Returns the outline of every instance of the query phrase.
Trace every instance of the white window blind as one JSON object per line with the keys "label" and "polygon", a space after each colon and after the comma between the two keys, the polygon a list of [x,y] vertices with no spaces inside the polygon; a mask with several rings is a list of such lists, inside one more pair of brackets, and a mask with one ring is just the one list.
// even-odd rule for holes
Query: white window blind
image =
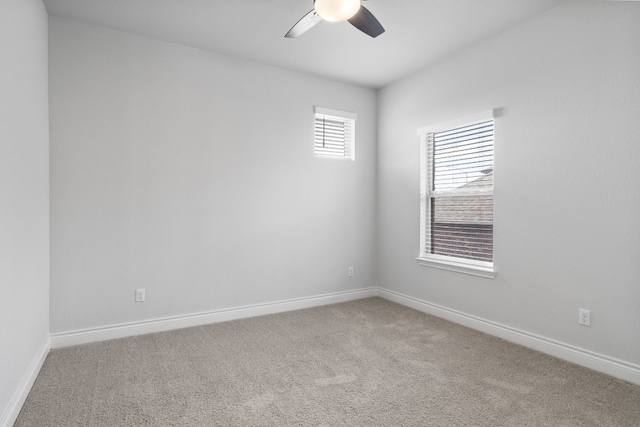
{"label": "white window blind", "polygon": [[468,122],[447,124],[421,130],[422,152],[421,170],[422,180],[421,209],[421,239],[420,257],[468,263],[484,268],[493,268],[493,183],[494,123],[492,115],[486,118],[486,113],[472,119]]}
{"label": "white window blind", "polygon": [[323,157],[354,160],[355,156],[355,124],[356,116],[354,113],[320,107],[315,107],[314,136],[314,152],[316,156]]}

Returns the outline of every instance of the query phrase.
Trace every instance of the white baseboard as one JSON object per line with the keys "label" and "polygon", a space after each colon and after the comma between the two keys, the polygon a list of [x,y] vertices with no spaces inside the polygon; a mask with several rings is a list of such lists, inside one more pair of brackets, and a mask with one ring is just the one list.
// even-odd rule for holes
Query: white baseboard
{"label": "white baseboard", "polygon": [[[511,327],[484,319],[382,288],[365,288],[355,290],[261,304],[244,306],[207,312],[149,320],[53,334],[51,335],[50,348],[57,348],[176,329],[307,308],[377,296],[400,304],[483,332],[576,364],[640,385],[640,366]],[[33,377],[33,380],[46,356],[45,351]],[[31,386],[32,381],[26,389],[25,398]],[[18,405],[14,404],[18,411],[23,401]],[[0,427],[5,427],[1,422]]]}
{"label": "white baseboard", "polygon": [[467,314],[378,287],[378,296],[391,301],[471,328],[541,352],[606,374],[636,384],[640,385],[640,366],[593,352],[514,328]]}
{"label": "white baseboard", "polygon": [[88,343],[177,329],[232,320],[295,310],[377,296],[377,288],[364,288],[355,290],[261,304],[244,306],[207,312],[155,319],[145,321],[120,324],[88,329],[51,334],[51,348],[57,348]]}
{"label": "white baseboard", "polygon": [[5,412],[0,419],[0,427],[9,427],[13,426],[28,395],[42,367],[51,347],[51,342],[48,335],[33,359],[20,384],[14,393]]}

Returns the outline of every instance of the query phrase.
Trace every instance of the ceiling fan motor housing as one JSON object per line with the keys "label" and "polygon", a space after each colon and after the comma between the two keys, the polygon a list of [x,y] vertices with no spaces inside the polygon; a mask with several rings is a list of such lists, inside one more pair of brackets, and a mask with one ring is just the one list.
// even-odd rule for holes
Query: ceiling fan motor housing
{"label": "ceiling fan motor housing", "polygon": [[327,21],[336,22],[346,21],[354,16],[360,8],[360,0],[314,0],[314,8],[318,15]]}

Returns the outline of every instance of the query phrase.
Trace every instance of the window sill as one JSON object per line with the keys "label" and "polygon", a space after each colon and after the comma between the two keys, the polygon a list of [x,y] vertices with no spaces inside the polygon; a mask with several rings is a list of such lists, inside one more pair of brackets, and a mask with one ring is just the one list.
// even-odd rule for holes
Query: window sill
{"label": "window sill", "polygon": [[494,280],[497,274],[491,263],[483,262],[476,262],[470,261],[468,262],[460,261],[454,258],[434,256],[416,258],[417,262],[422,266],[437,268],[455,272],[487,278]]}

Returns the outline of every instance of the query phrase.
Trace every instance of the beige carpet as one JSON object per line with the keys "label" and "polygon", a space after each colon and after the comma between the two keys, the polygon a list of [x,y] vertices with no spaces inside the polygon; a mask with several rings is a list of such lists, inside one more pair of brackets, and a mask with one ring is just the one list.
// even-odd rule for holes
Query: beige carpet
{"label": "beige carpet", "polygon": [[462,426],[640,426],[640,387],[618,380],[378,298],[371,298],[347,303],[55,350],[51,352],[14,426]]}

